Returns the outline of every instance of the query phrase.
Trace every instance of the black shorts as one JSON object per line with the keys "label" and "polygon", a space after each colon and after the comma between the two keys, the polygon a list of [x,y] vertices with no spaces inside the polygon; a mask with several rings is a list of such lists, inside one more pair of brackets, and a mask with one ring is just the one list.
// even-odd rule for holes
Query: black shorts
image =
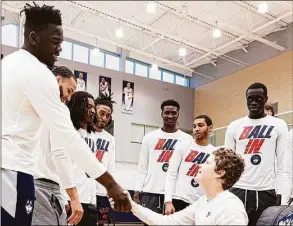
{"label": "black shorts", "polygon": [[107,197],[103,196],[98,196],[97,194],[96,198],[97,204],[97,224],[100,225],[109,224],[113,222],[113,220],[111,216],[111,209],[109,201]]}
{"label": "black shorts", "polygon": [[35,196],[35,192],[34,181],[33,176],[25,173],[9,170],[1,168],[2,186],[2,193],[1,216],[1,226],[31,226],[32,219],[34,207]]}
{"label": "black shorts", "polygon": [[264,210],[271,206],[273,206],[276,204],[277,198],[276,194],[274,189],[262,191],[248,190],[237,188],[231,188],[230,191],[238,197],[243,203],[246,209],[247,214],[249,219],[249,226],[256,225],[257,222],[260,216]]}
{"label": "black shorts", "polygon": [[173,205],[175,209],[175,212],[178,212],[184,209],[190,205],[190,204],[182,200],[177,199],[173,199],[172,202]]}

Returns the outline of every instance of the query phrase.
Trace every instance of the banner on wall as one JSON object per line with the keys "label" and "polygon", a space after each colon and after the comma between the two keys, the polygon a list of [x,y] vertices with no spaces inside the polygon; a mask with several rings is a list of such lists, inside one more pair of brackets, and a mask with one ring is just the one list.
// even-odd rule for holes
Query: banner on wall
{"label": "banner on wall", "polygon": [[74,74],[77,80],[77,86],[76,91],[86,91],[87,83],[87,72],[85,72],[74,70]]}
{"label": "banner on wall", "polygon": [[99,96],[101,96],[101,94],[106,95],[108,95],[108,97],[111,93],[111,78],[102,76],[100,74],[99,79]]}
{"label": "banner on wall", "polygon": [[134,96],[134,83],[132,82],[127,81],[123,81],[122,92],[122,112],[125,113],[129,114],[133,114],[133,110]]}

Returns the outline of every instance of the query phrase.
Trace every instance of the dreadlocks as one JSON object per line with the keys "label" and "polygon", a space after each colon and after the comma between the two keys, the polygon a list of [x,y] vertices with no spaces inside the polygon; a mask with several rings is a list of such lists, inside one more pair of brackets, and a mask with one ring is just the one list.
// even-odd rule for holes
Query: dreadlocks
{"label": "dreadlocks", "polygon": [[100,96],[96,98],[95,103],[96,106],[100,105],[104,105],[109,107],[110,108],[112,113],[113,113],[113,104],[116,103],[116,102],[112,100],[112,95],[114,94],[112,93],[109,95],[105,94],[107,95],[101,94]]}
{"label": "dreadlocks", "polygon": [[[70,100],[67,104],[68,108],[69,108],[70,112],[71,119],[76,130],[79,130],[81,127],[81,123],[84,119],[85,115],[87,114],[89,110],[88,105],[88,98],[94,99],[92,95],[88,93],[83,91],[78,91],[80,92],[75,92],[72,96]],[[95,128],[94,126],[95,122],[95,118],[94,121],[91,123],[87,125],[87,131],[88,133],[95,132]]]}
{"label": "dreadlocks", "polygon": [[61,25],[62,25],[61,13],[59,9],[54,9],[54,6],[48,6],[46,5],[40,6],[33,2],[34,6],[31,5],[27,3],[26,4],[24,8],[20,13],[24,12],[26,17],[26,19],[24,27],[24,36],[27,40],[29,36],[29,35],[32,31],[36,31],[36,32],[40,31],[45,28],[48,24]]}

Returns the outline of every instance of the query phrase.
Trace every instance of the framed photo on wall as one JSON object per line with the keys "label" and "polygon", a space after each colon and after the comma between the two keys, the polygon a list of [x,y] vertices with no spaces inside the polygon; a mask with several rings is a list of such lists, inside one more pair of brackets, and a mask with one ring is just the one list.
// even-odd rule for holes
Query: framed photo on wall
{"label": "framed photo on wall", "polygon": [[74,70],[74,74],[77,80],[77,86],[76,91],[86,91],[87,85],[87,72],[85,72]]}
{"label": "framed photo on wall", "polygon": [[111,93],[111,78],[102,76],[100,74],[99,79],[99,96],[101,96],[101,94],[109,96]]}
{"label": "framed photo on wall", "polygon": [[122,113],[133,114],[134,94],[134,83],[132,82],[127,81],[123,81],[122,88]]}

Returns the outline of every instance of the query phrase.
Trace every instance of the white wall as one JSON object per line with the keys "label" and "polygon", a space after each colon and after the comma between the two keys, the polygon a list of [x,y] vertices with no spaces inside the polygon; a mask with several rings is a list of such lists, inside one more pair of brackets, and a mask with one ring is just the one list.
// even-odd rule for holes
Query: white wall
{"label": "white wall", "polygon": [[[136,123],[154,126],[162,126],[161,114],[160,106],[161,102],[167,99],[175,99],[181,104],[179,123],[181,129],[191,129],[193,117],[194,103],[194,89],[184,87],[177,85],[154,80],[107,69],[84,64],[68,60],[60,59],[56,65],[63,65],[73,70],[80,70],[88,73],[87,87],[87,91],[95,97],[98,95],[99,79],[99,75],[107,76],[112,78],[112,91],[114,94],[114,99],[117,103],[114,107],[113,120],[115,121],[114,128],[114,134],[116,142],[116,162],[123,162],[123,164],[117,164],[118,177],[123,186],[132,187],[133,176],[135,175],[136,164],[129,164],[137,162],[140,150],[137,145],[131,145],[131,123]],[[122,80],[126,80],[134,82],[134,115],[121,114],[122,97]],[[4,56],[16,50],[16,48],[1,45]]]}

